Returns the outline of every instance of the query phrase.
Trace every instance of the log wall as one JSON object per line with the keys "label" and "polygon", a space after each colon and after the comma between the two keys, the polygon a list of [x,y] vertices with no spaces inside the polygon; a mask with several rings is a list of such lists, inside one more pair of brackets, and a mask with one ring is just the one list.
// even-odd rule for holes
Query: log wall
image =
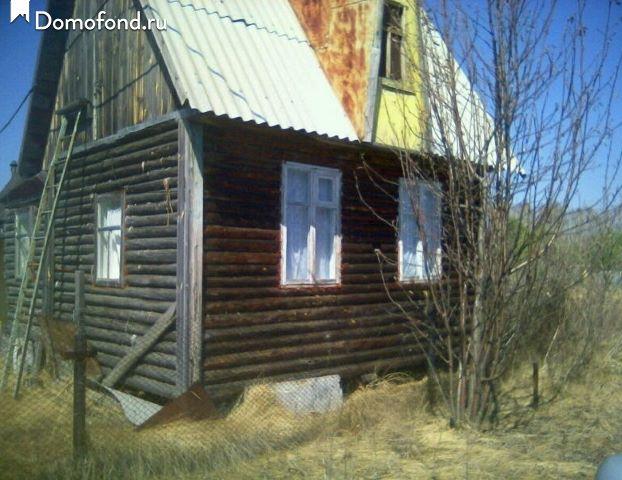
{"label": "log wall", "polygon": [[[54,230],[54,298],[53,321],[71,322],[74,303],[74,271],[79,268],[86,271],[85,308],[84,320],[88,339],[97,350],[97,358],[106,374],[126,354],[133,342],[138,340],[176,298],[177,182],[178,120],[169,120],[163,123],[130,133],[113,141],[99,143],[75,153],[70,165],[56,215]],[[97,286],[93,280],[95,261],[95,194],[125,191],[123,287]],[[172,327],[153,348],[124,379],[124,385],[163,397],[173,396],[175,392],[175,333]],[[8,285],[9,319],[14,311],[19,285],[14,276],[14,208],[7,208],[5,217],[6,277]]]}
{"label": "log wall", "polygon": [[[86,270],[85,320],[87,337],[97,350],[97,358],[106,374],[168,307],[176,298],[177,180],[177,121],[170,121],[151,128],[140,130],[116,142],[79,153],[73,158],[56,216],[54,258],[55,280],[55,313],[58,320],[70,320],[73,307],[74,272],[78,267]],[[95,258],[95,194],[125,191],[123,287],[97,286],[93,281]],[[172,330],[146,355],[124,380],[125,385],[163,396],[174,395],[175,375],[175,335]]]}
{"label": "log wall", "polygon": [[[257,379],[272,380],[333,373],[351,378],[364,373],[414,367],[423,362],[410,326],[397,306],[389,301],[375,249],[381,250],[388,260],[382,268],[393,298],[404,307],[416,313],[422,311],[424,286],[403,287],[395,281],[397,249],[396,229],[376,218],[360,199],[355,182],[357,177],[365,198],[382,217],[395,219],[397,215],[397,182],[401,169],[395,156],[366,156],[366,161],[391,182],[385,182],[386,193],[380,191],[361,168],[361,151],[333,145],[289,132],[226,129],[208,126],[205,133],[204,248],[204,379],[208,389],[217,394],[232,393]],[[335,286],[293,288],[280,286],[280,271],[281,167],[286,160],[336,168],[342,171],[342,284]]]}

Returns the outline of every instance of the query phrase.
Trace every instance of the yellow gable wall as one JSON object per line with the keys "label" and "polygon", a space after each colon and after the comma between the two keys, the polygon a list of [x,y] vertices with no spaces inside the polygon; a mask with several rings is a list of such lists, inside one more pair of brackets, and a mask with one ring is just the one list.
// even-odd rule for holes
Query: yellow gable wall
{"label": "yellow gable wall", "polygon": [[424,94],[423,83],[421,49],[421,33],[418,7],[416,0],[394,0],[393,3],[399,3],[404,7],[403,16],[403,25],[404,31],[403,46],[402,81],[397,81],[384,78],[379,78],[379,87],[376,108],[376,122],[374,132],[374,141],[386,145],[416,150],[421,150],[425,148],[424,140],[427,136],[426,105]]}

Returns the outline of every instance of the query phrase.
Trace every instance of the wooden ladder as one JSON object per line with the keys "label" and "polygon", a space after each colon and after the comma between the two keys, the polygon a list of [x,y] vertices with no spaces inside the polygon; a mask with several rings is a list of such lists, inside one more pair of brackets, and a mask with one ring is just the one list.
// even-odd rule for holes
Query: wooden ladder
{"label": "wooden ladder", "polygon": [[[56,112],[61,116],[61,124],[52,159],[46,169],[44,164],[45,180],[30,240],[25,268],[22,276],[6,354],[0,384],[0,390],[5,389],[12,363],[13,350],[18,346],[17,342],[20,332],[20,324],[25,322],[25,329],[22,334],[21,345],[17,366],[17,372],[13,396],[18,397],[25,364],[27,348],[31,333],[34,317],[37,294],[47,258],[49,245],[53,230],[55,214],[68,167],[71,160],[75,140],[80,122],[83,115],[85,104],[83,100]],[[56,176],[59,167],[61,147],[65,140],[69,141],[60,176],[57,181]],[[71,134],[67,135],[67,128],[71,128]],[[37,245],[41,245],[40,251]]]}

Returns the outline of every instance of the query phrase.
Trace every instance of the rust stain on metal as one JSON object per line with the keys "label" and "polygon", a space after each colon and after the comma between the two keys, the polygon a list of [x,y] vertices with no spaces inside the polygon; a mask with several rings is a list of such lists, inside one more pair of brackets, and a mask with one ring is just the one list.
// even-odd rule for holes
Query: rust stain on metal
{"label": "rust stain on metal", "polygon": [[366,0],[355,2],[343,0],[290,0],[292,5],[307,35],[332,86],[353,123],[359,137],[365,136],[365,111],[367,99],[369,64],[373,34],[373,21],[372,16],[373,2]]}

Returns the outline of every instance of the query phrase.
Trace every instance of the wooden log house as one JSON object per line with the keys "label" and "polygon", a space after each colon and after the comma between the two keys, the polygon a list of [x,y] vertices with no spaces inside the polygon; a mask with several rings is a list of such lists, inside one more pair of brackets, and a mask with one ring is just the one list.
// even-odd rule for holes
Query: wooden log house
{"label": "wooden log house", "polygon": [[[39,53],[35,82],[18,169],[0,196],[4,207],[5,269],[10,317],[15,305],[29,225],[41,186],[41,167],[55,145],[60,120],[54,112],[78,100],[87,99],[87,116],[72,157],[55,220],[49,272],[37,307],[54,322],[72,321],[75,269],[86,270],[85,322],[87,336],[106,375],[128,355],[175,302],[175,321],[120,379],[120,385],[162,398],[171,398],[199,380],[215,397],[232,395],[252,383],[337,373],[345,378],[424,365],[423,357],[402,307],[424,322],[422,301],[426,285],[419,267],[407,263],[418,247],[378,216],[397,222],[400,215],[400,163],[392,149],[374,140],[374,99],[382,76],[378,40],[382,35],[382,2],[362,2],[354,18],[368,26],[354,53],[366,60],[349,65],[346,58],[329,55],[330,69],[307,36],[317,17],[296,1],[221,1],[111,0],[105,5],[106,17],[166,21],[166,30],[45,31]],[[51,0],[48,10],[54,18],[94,18],[100,2]],[[367,78],[351,103],[344,78]],[[431,254],[440,262],[440,242]]]}

